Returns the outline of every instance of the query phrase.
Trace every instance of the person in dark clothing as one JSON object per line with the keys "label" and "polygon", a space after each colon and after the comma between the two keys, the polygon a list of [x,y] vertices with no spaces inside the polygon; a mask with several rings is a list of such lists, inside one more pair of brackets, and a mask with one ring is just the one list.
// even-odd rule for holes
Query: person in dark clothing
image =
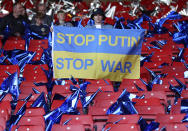
{"label": "person in dark clothing", "polygon": [[30,27],[30,29],[32,33],[33,38],[36,39],[43,39],[47,38],[50,30],[50,27],[46,24],[44,22],[44,15],[40,13],[38,13],[37,15],[36,13],[35,19],[36,23],[35,24],[31,24]]}
{"label": "person in dark clothing", "polygon": [[64,11],[61,10],[57,12],[57,17],[58,19],[55,23],[55,25],[60,25],[70,27],[74,26],[69,22],[65,22],[65,16],[66,18],[65,14],[66,15]]}
{"label": "person in dark clothing", "polygon": [[[46,15],[46,5],[44,4],[39,4],[37,7],[37,12],[35,13],[39,14],[37,13],[43,14],[43,20],[44,24],[49,25],[47,26],[51,26],[52,20],[53,22],[53,17],[48,15]],[[36,15],[34,15],[31,21],[31,24],[36,24],[36,18],[35,20]]]}
{"label": "person in dark clothing", "polygon": [[28,18],[28,16],[26,12],[26,8],[23,6],[21,14],[21,16],[26,23],[29,24],[30,24],[30,22]]}
{"label": "person in dark clothing", "polygon": [[[106,18],[105,15],[104,11],[100,8],[98,8],[94,10],[92,16],[91,14],[91,19],[95,20],[94,21],[94,25],[86,25],[86,28],[90,28],[105,29],[111,29],[115,28],[111,25],[105,24],[103,22],[105,19]],[[117,92],[121,82],[112,81],[113,87],[115,92]]]}
{"label": "person in dark clothing", "polygon": [[115,28],[111,25],[105,24],[103,22],[105,19],[106,18],[105,15],[104,11],[100,8],[98,8],[94,10],[92,16],[91,14],[91,19],[94,20],[94,25],[86,25],[86,28],[92,28],[107,29],[111,29]]}
{"label": "person in dark clothing", "polygon": [[23,6],[19,3],[17,3],[13,5],[13,12],[12,12],[6,16],[3,17],[0,22],[0,37],[2,38],[6,37],[4,36],[4,32],[7,26],[8,26],[9,30],[10,31],[9,36],[20,36],[24,35],[25,28],[23,22],[24,20],[22,16],[21,15],[23,8]]}

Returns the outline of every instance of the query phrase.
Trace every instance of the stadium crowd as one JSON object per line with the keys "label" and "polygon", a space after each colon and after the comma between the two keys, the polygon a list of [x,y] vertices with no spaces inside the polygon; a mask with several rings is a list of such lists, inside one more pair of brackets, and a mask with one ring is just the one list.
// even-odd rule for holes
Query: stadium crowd
{"label": "stadium crowd", "polygon": [[[188,82],[188,2],[184,0],[142,0],[110,2],[104,2],[97,0],[91,1],[88,5],[85,1],[51,0],[0,0],[0,54],[0,81],[1,85],[0,94],[0,131],[10,130],[51,131],[67,130],[76,131],[92,130],[97,131],[118,131],[128,130],[139,131],[151,131],[155,130],[166,131],[187,131],[188,125],[188,92],[186,87]],[[93,80],[89,79],[67,78],[57,79],[53,78],[52,50],[51,37],[54,25],[59,26],[86,28],[113,29],[144,29],[146,30],[142,47],[140,62],[140,79],[124,79],[120,82],[113,82],[108,79]]]}

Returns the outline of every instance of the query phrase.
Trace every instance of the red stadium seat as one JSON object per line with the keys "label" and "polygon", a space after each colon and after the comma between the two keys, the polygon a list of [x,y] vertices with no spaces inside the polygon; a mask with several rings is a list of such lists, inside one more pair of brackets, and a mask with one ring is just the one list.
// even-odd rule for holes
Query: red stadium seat
{"label": "red stadium seat", "polygon": [[3,99],[2,101],[9,101],[9,102],[13,100],[11,94],[6,94],[6,95]]}
{"label": "red stadium seat", "polygon": [[46,70],[48,70],[48,66],[46,65],[31,65],[27,64],[25,67],[23,74],[23,76],[25,79],[25,81],[30,82],[37,82],[35,83],[41,82],[45,82],[43,83],[47,82],[47,78],[45,74],[45,72],[40,68],[42,67]]}
{"label": "red stadium seat", "polygon": [[93,105],[91,106],[100,107],[107,108],[108,109],[111,105],[117,101],[116,99],[108,99],[104,100],[103,101],[101,100],[95,100]]}
{"label": "red stadium seat", "polygon": [[121,94],[121,92],[100,92],[95,96],[94,101],[110,100],[117,100],[118,98]]}
{"label": "red stadium seat", "polygon": [[90,82],[92,86],[93,85],[99,86],[102,85],[112,85],[111,81],[108,79],[104,80],[100,79],[102,80],[97,80],[87,79],[84,81]]}
{"label": "red stadium seat", "polygon": [[61,106],[65,101],[66,100],[53,100],[51,106],[51,110],[53,110]]}
{"label": "red stadium seat", "polygon": [[183,90],[181,96],[181,98],[186,99],[188,99],[188,90]]}
{"label": "red stadium seat", "polygon": [[107,113],[108,108],[103,107],[91,106],[90,105],[88,114],[93,116],[94,121],[96,119],[106,119],[107,121],[108,116],[106,116],[106,111]]}
{"label": "red stadium seat", "polygon": [[47,91],[47,87],[45,86],[35,86],[33,83],[29,82],[23,82],[20,86],[21,95],[22,94],[28,95],[33,92],[32,88],[34,88],[40,92],[45,92],[45,94],[49,93]]}
{"label": "red stadium seat", "polygon": [[12,73],[18,72],[18,76],[20,72],[19,67],[18,65],[0,65],[0,83],[2,83],[9,75],[5,72],[9,72],[10,74],[14,74]]}
{"label": "red stadium seat", "polygon": [[8,111],[8,109],[1,107],[0,108],[0,117],[4,118],[6,121],[9,119],[10,115]]}
{"label": "red stadium seat", "polygon": [[69,130],[74,131],[84,131],[85,129],[83,125],[64,125],[54,124],[52,127],[52,131],[71,131]]}
{"label": "red stadium seat", "polygon": [[167,102],[173,103],[175,94],[174,95],[174,91],[173,93],[169,88],[170,84],[169,86],[169,83],[164,82],[164,83],[160,85],[161,84],[154,84],[152,90],[155,91],[164,91],[166,95],[167,99]]}
{"label": "red stadium seat", "polygon": [[184,66],[182,67],[172,66],[168,66],[170,67],[164,67],[162,71],[160,72],[163,73],[167,73],[168,75],[167,76],[168,78],[172,78],[175,77],[179,79],[179,78],[184,79]]}
{"label": "red stadium seat", "polygon": [[58,93],[59,94],[67,94],[65,93],[69,94],[73,92],[70,90],[70,85],[66,84],[67,85],[54,85],[52,92],[52,94]]}
{"label": "red stadium seat", "polygon": [[184,48],[184,45],[182,44],[177,44],[171,40],[169,40],[169,44],[171,45],[172,49],[173,56],[174,55],[178,56],[176,55],[179,53],[179,49],[177,48]]}
{"label": "red stadium seat", "polygon": [[171,109],[170,114],[174,115],[175,114],[180,114],[181,112],[181,105],[172,105]]}
{"label": "red stadium seat", "polygon": [[38,69],[42,70],[41,67],[45,69],[46,70],[48,70],[49,69],[47,65],[48,64],[35,65],[27,64],[25,67],[24,71],[28,71],[29,73],[29,70],[34,70]]}
{"label": "red stadium seat", "polygon": [[163,123],[182,123],[182,121],[184,117],[186,114],[173,114],[175,115],[169,114],[164,114],[166,115],[162,114],[157,114],[156,118],[156,122]]}
{"label": "red stadium seat", "polygon": [[47,39],[39,40],[35,40],[37,39],[33,40],[35,39],[31,40],[30,41],[29,46],[29,50],[33,50],[33,48],[40,48],[47,49],[48,47],[48,40]]}
{"label": "red stadium seat", "polygon": [[[23,105],[25,102],[26,101],[18,101],[16,107],[15,111],[14,112],[15,115]],[[28,101],[26,105],[26,108],[30,108],[33,102],[34,101]]]}
{"label": "red stadium seat", "polygon": [[39,61],[40,60],[43,53],[43,49],[38,47],[34,48],[34,47],[30,49],[29,50],[29,51],[36,52],[36,54],[32,60],[33,61]]}
{"label": "red stadium seat", "polygon": [[131,101],[136,102],[135,106],[160,106],[161,105],[160,100],[159,98],[146,98],[142,99],[134,99]]}
{"label": "red stadium seat", "polygon": [[155,54],[151,57],[151,61],[154,62],[160,62],[165,63],[163,62],[167,63],[171,63],[172,61],[170,54],[169,56],[165,55],[155,55]]}
{"label": "red stadium seat", "polygon": [[88,84],[86,90],[86,92],[91,93],[96,92],[100,87],[101,91],[107,92],[105,91],[109,92],[113,92],[113,87],[111,81],[109,79],[105,80],[91,80],[87,79],[85,80],[89,82],[92,84]]}
{"label": "red stadium seat", "polygon": [[156,98],[160,99],[160,103],[163,104],[167,104],[167,97],[165,91],[145,91],[143,92],[138,92],[137,95],[140,96],[144,95],[145,97],[144,96],[145,99]]}
{"label": "red stadium seat", "polygon": [[7,40],[4,46],[4,50],[12,50],[16,49],[25,50],[25,40]]}
{"label": "red stadium seat", "polygon": [[149,54],[149,48],[148,47],[150,44],[146,42],[143,42],[142,47],[141,54],[144,55]]}
{"label": "red stadium seat", "polygon": [[182,123],[182,121],[184,117],[186,114],[164,114],[166,115],[162,114],[158,114],[156,118],[156,122],[159,122],[160,124],[159,129],[162,129],[160,128],[166,127],[166,130],[173,131],[182,131],[186,130],[186,127],[184,126],[188,125],[186,123]]}
{"label": "red stadium seat", "polygon": [[[38,97],[40,94],[32,94],[31,98],[28,100],[31,102],[35,101]],[[19,96],[19,100],[22,100],[26,98],[29,94],[20,94]]]}
{"label": "red stadium seat", "polygon": [[4,117],[6,121],[8,120],[11,114],[11,106],[10,101],[1,101],[0,106],[0,117]]}
{"label": "red stadium seat", "polygon": [[160,105],[161,106],[139,106],[135,105],[135,107],[139,115],[143,116],[144,119],[149,120],[155,120],[156,116],[156,115],[160,113],[161,114],[165,114],[165,110],[164,106]]}
{"label": "red stadium seat", "polygon": [[86,89],[86,92],[91,93],[95,92],[99,89],[101,89],[101,91],[106,92],[113,92],[114,90],[112,85],[101,85],[97,86],[95,85],[89,84]]}
{"label": "red stadium seat", "polygon": [[60,124],[63,125],[63,123],[67,121],[67,120],[71,120],[66,124],[69,125],[83,125],[85,128],[85,130],[93,130],[93,123],[92,116],[90,115],[63,115],[61,119]]}
{"label": "red stadium seat", "polygon": [[121,84],[119,88],[119,91],[121,91],[125,89],[129,92],[134,93],[138,93],[139,92],[134,84],[138,85],[139,87],[146,91],[147,90],[145,85],[144,85],[140,79],[123,79]]}
{"label": "red stadium seat", "polygon": [[175,71],[186,71],[186,68],[183,62],[173,62],[172,65],[172,67],[176,68],[175,69]]}
{"label": "red stadium seat", "polygon": [[173,94],[173,93],[169,88],[170,84],[169,86],[169,83],[165,83],[161,84],[154,84],[152,90],[155,91],[165,91],[167,93]]}
{"label": "red stadium seat", "polygon": [[46,129],[41,125],[29,126],[31,125],[27,126],[23,125],[23,126],[18,125],[14,125],[11,130],[12,131],[16,131],[14,130],[21,131],[43,131]]}
{"label": "red stadium seat", "polygon": [[45,124],[44,117],[42,116],[22,116],[22,117],[18,123],[17,125],[26,126],[41,126],[45,128]]}
{"label": "red stadium seat", "polygon": [[106,130],[109,129],[112,131],[121,131],[125,130],[130,131],[140,131],[140,128],[138,124],[108,124],[105,128]]}
{"label": "red stadium seat", "polygon": [[35,107],[37,108],[27,108],[25,113],[24,116],[41,116],[45,115],[45,113],[44,108],[40,107]]}
{"label": "red stadium seat", "polygon": [[155,72],[161,72],[162,70],[162,68],[158,68],[160,65],[164,63],[163,61],[159,62],[160,61],[156,62],[144,62],[144,65],[142,66],[146,67],[151,70]]}
{"label": "red stadium seat", "polygon": [[132,123],[137,124],[138,120],[139,120],[140,116],[136,114],[126,115],[116,115],[111,114],[107,116],[109,117],[108,118],[107,122],[112,123],[119,121],[118,124],[128,124]]}
{"label": "red stadium seat", "polygon": [[167,131],[187,131],[187,126],[186,128],[187,124],[185,123],[181,123],[175,124],[177,123],[173,124],[175,123],[171,123],[169,124],[160,124],[159,130],[160,130],[164,127],[165,127]]}
{"label": "red stadium seat", "polygon": [[137,102],[136,103],[134,106],[136,109],[139,115],[142,115],[144,119],[150,120],[154,120],[155,119],[157,114],[162,113],[160,114],[165,114],[165,110],[164,106],[160,103],[160,99],[156,98],[152,98],[148,99],[133,99],[133,102]]}

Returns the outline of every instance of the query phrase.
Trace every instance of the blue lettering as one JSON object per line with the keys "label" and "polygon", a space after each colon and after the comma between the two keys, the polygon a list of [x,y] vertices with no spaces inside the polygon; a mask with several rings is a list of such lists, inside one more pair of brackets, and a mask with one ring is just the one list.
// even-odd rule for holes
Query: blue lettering
{"label": "blue lettering", "polygon": [[60,70],[61,68],[62,70],[64,66],[63,61],[64,61],[63,58],[58,58],[57,57],[56,62],[58,65],[56,65],[56,68]]}
{"label": "blue lettering", "polygon": [[63,60],[67,60],[67,69],[70,69],[70,61],[74,59],[72,58],[66,58]]}
{"label": "blue lettering", "polygon": [[[78,70],[79,70],[83,68],[83,64],[84,64],[82,59],[75,59],[73,63],[73,67]],[[79,68],[78,66],[77,68],[76,63],[77,61],[81,63]]]}
{"label": "blue lettering", "polygon": [[92,66],[93,64],[93,60],[91,59],[86,59],[85,61],[85,65],[84,70],[86,70],[88,66]]}
{"label": "blue lettering", "polygon": [[113,66],[114,68],[115,61],[113,61],[112,65],[110,65],[110,61],[108,61],[110,60],[106,61],[105,66],[103,60],[101,60],[101,63],[103,72],[105,72],[107,70],[107,66],[109,68],[109,72],[112,72]]}
{"label": "blue lettering", "polygon": [[126,72],[126,68],[130,74],[131,72],[130,68],[132,67],[132,66],[131,62],[125,62],[124,69],[124,74]]}
{"label": "blue lettering", "polygon": [[122,64],[121,62],[117,62],[119,63],[117,64],[115,69],[114,72],[116,72],[118,70],[122,71],[120,72],[123,73]]}

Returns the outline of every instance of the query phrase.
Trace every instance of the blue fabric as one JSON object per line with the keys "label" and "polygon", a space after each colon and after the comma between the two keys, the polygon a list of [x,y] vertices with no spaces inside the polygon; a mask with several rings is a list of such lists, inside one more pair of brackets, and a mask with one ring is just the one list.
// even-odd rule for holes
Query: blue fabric
{"label": "blue fabric", "polygon": [[188,99],[185,99],[181,100],[181,113],[185,113],[188,114]]}
{"label": "blue fabric", "polygon": [[20,93],[18,79],[18,73],[16,72],[12,74],[8,76],[9,77],[5,79],[1,85],[1,90],[6,93],[10,93],[12,96],[14,101],[17,101]]}
{"label": "blue fabric", "polygon": [[119,17],[115,17],[116,21],[114,25],[114,28],[120,29],[118,28],[123,29],[125,29],[125,27],[123,23],[125,20],[125,18],[123,17],[117,18]]}
{"label": "blue fabric", "polygon": [[138,123],[140,126],[141,131],[153,131],[159,127],[160,123],[153,121],[151,121],[149,125],[146,121],[147,120],[144,120],[141,116],[138,122]]}
{"label": "blue fabric", "polygon": [[45,100],[45,95],[43,91],[32,104],[31,107],[43,107],[46,113],[49,112],[49,109],[47,104]]}
{"label": "blue fabric", "polygon": [[132,101],[131,101],[130,97],[130,93],[125,90],[124,90],[121,95],[120,95],[118,99],[115,103],[110,106],[106,113],[107,115],[112,114],[121,115],[134,114],[138,114],[138,113],[135,108]]}
{"label": "blue fabric", "polygon": [[184,21],[180,22],[176,23],[178,24],[173,24],[175,28],[176,28],[178,32],[174,32],[172,35],[173,41],[177,43],[183,43],[185,48],[187,48],[188,46],[187,42],[188,44],[188,23]]}

